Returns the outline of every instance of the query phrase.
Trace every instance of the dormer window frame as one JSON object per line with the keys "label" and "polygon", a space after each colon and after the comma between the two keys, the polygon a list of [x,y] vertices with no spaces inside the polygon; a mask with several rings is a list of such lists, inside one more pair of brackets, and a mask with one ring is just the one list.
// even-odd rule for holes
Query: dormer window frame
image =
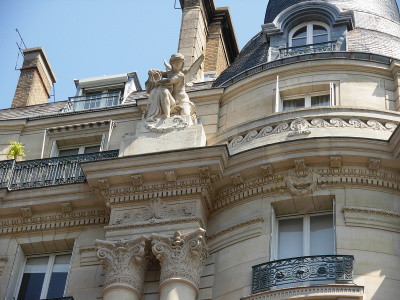
{"label": "dormer window frame", "polygon": [[329,25],[323,22],[317,21],[308,21],[310,22],[305,22],[298,25],[291,29],[288,35],[288,47],[293,47],[293,35],[300,29],[304,27],[306,27],[306,44],[303,45],[310,45],[315,44],[314,39],[315,36],[321,36],[326,34],[322,34],[314,35],[314,25],[320,26],[325,28],[327,32],[328,37],[326,42],[332,41],[331,40],[331,29]]}

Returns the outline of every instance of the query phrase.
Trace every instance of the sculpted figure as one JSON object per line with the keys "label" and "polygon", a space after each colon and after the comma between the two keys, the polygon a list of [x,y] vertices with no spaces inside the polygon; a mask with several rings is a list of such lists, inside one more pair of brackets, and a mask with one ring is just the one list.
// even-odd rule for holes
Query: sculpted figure
{"label": "sculpted figure", "polygon": [[[184,68],[184,56],[179,53],[174,53],[170,59],[169,64],[164,60],[166,68],[165,72],[160,70],[152,69],[148,72],[149,77],[145,84],[146,90],[149,94],[149,100],[144,117],[147,122],[154,122],[161,118],[168,118],[174,115],[191,116],[192,122],[194,124],[196,119],[195,110],[195,105],[190,100],[185,90],[185,86],[191,86],[196,79],[196,76],[201,64],[205,58],[202,54],[189,68]],[[185,80],[187,77],[190,81]]]}

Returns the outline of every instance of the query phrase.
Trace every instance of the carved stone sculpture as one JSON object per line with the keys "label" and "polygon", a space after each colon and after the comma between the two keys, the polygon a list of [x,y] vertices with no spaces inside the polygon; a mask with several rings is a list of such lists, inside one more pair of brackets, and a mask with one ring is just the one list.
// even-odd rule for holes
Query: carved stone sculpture
{"label": "carved stone sculpture", "polygon": [[174,53],[170,59],[169,64],[164,60],[166,68],[165,72],[160,70],[152,69],[148,72],[149,77],[145,84],[146,90],[149,94],[148,103],[144,117],[145,121],[150,122],[155,122],[162,118],[168,118],[175,115],[187,116],[191,117],[192,124],[194,124],[196,119],[195,110],[195,105],[190,100],[185,90],[185,86],[191,86],[196,79],[196,76],[205,56],[202,55],[194,62],[192,66],[188,68],[184,68],[184,56],[179,53]]}
{"label": "carved stone sculpture", "polygon": [[97,250],[97,257],[100,263],[104,265],[105,273],[104,290],[114,287],[122,287],[132,289],[141,295],[143,291],[145,276],[148,264],[146,243],[148,239],[143,236],[134,240],[104,241],[100,240],[96,240],[94,244]]}
{"label": "carved stone sculpture", "polygon": [[206,262],[208,256],[207,249],[205,242],[205,230],[200,228],[191,232],[183,234],[177,231],[172,238],[166,236],[155,234],[152,235],[152,250],[156,257],[160,262],[161,268],[160,285],[167,281],[176,279],[177,280],[187,282],[197,290],[199,286],[201,272]]}

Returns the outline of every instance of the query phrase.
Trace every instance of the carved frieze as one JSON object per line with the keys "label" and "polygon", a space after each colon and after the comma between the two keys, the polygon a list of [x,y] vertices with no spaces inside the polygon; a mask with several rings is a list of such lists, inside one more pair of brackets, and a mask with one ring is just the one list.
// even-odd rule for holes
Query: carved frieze
{"label": "carved frieze", "polygon": [[183,204],[179,203],[165,203],[162,199],[158,198],[154,198],[149,200],[146,205],[132,209],[128,209],[116,210],[113,219],[112,224],[115,225],[127,224],[135,222],[141,222],[146,221],[153,222],[157,220],[173,218],[182,217],[194,217],[196,209],[196,204],[193,202]]}
{"label": "carved frieze", "polygon": [[8,260],[7,256],[0,256],[0,276],[1,276],[4,270],[5,264],[6,264]]}
{"label": "carved frieze", "polygon": [[97,249],[97,257],[100,263],[104,265],[105,273],[104,288],[105,290],[115,285],[118,286],[123,286],[135,290],[140,295],[142,294],[144,286],[144,282],[148,264],[147,253],[147,238],[143,236],[133,240],[106,241],[96,240],[94,244]]}
{"label": "carved frieze", "polygon": [[221,173],[217,173],[215,174],[211,174],[210,178],[212,183],[216,183],[222,180],[222,175]]}
{"label": "carved frieze", "polygon": [[287,187],[290,193],[294,196],[299,197],[309,195],[313,193],[316,189],[318,176],[313,169],[309,168],[301,169],[299,170],[298,168],[289,170],[287,178]]}
{"label": "carved frieze", "polygon": [[295,159],[294,162],[295,167],[296,171],[301,171],[306,169],[306,167],[305,160],[301,158],[302,159]]}
{"label": "carved frieze", "polygon": [[185,281],[189,283],[198,289],[200,280],[200,275],[208,257],[208,253],[205,241],[205,230],[200,228],[190,232],[184,233],[176,232],[173,237],[155,234],[151,235],[152,245],[152,250],[156,257],[160,262],[161,268],[160,285],[171,279],[177,279]]}
{"label": "carved frieze", "polygon": [[333,128],[344,128],[367,129],[392,132],[396,129],[397,125],[389,121],[384,125],[378,121],[372,120],[363,121],[359,119],[355,118],[350,119],[348,122],[338,117],[326,120],[319,118],[313,119],[309,121],[303,118],[297,118],[289,124],[285,122],[277,125],[275,127],[271,126],[264,127],[260,130],[254,130],[248,133],[244,136],[239,136],[235,138],[229,143],[228,148],[232,149],[251,142],[257,139],[277,134],[286,133],[290,136],[297,135],[310,134],[313,129],[322,128],[330,129]]}

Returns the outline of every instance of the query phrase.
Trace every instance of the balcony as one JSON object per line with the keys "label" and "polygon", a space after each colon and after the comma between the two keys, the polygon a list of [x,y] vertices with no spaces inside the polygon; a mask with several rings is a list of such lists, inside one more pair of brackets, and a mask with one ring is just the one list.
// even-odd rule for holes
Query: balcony
{"label": "balcony", "polygon": [[354,257],[350,255],[341,256],[339,255],[325,255],[323,256],[311,256],[292,258],[273,261],[254,266],[252,268],[252,294],[275,289],[281,287],[291,287],[295,286],[319,284],[349,283],[353,283],[353,263]]}
{"label": "balcony", "polygon": [[322,52],[332,52],[337,50],[337,41],[329,41],[327,42],[318,43],[314,44],[304,45],[279,49],[280,57],[280,58],[284,58],[294,56],[305,54],[308,54]]}
{"label": "balcony", "polygon": [[10,190],[15,190],[39,187],[52,186],[56,185],[82,182],[86,179],[80,166],[80,163],[90,161],[96,161],[118,157],[119,150],[113,150],[111,151],[107,151],[95,153],[77,155],[45,159],[31,160],[18,162],[14,160],[2,161],[0,163],[0,188],[7,188]]}
{"label": "balcony", "polygon": [[110,92],[108,93],[99,93],[82,96],[73,97],[69,97],[66,105],[61,112],[70,112],[86,110],[114,106],[121,104],[121,92]]}

